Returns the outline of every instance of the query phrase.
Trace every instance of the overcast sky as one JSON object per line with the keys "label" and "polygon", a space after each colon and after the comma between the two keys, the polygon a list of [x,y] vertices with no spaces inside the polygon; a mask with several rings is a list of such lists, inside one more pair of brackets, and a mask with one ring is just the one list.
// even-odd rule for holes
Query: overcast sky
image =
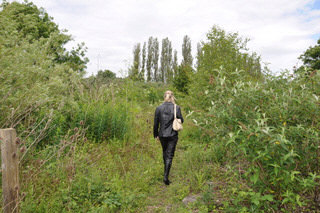
{"label": "overcast sky", "polygon": [[90,61],[88,65],[87,74],[95,74],[98,69],[109,69],[119,76],[124,75],[128,67],[132,62],[132,50],[135,43],[147,41],[149,36],[154,36],[161,40],[167,36],[172,42],[174,48],[178,50],[178,57],[181,61],[181,48],[183,36],[187,34],[191,38],[194,52],[198,41],[205,40],[205,35],[213,25],[217,25],[229,32],[237,32],[242,36],[250,38],[249,48],[262,56],[262,60],[268,63],[273,72],[279,72],[284,69],[291,69],[298,62],[297,57],[311,45],[315,45],[320,36],[320,0],[184,0],[90,0],[33,0],[37,6],[44,7],[61,29],[67,29],[77,43],[84,42],[88,48],[87,55]]}

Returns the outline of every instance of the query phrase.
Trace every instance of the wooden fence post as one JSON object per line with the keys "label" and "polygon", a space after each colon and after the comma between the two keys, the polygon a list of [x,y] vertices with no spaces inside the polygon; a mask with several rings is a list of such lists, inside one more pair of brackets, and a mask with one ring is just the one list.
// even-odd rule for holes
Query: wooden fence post
{"label": "wooden fence post", "polygon": [[3,212],[6,213],[18,212],[19,186],[19,173],[18,169],[19,167],[18,150],[18,146],[16,140],[16,133],[15,129],[12,128],[8,129],[0,129],[1,154],[2,172],[2,183],[3,205]]}

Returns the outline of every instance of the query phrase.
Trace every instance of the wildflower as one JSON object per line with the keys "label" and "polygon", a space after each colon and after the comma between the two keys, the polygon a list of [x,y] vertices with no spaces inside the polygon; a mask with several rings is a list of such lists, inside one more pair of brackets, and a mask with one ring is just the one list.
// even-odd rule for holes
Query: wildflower
{"label": "wildflower", "polygon": [[278,141],[276,141],[275,144],[279,145],[281,143]]}
{"label": "wildflower", "polygon": [[20,138],[18,136],[16,139],[16,144],[19,145],[20,143]]}
{"label": "wildflower", "polygon": [[20,152],[23,153],[26,149],[26,147],[24,145],[22,148],[21,146]]}

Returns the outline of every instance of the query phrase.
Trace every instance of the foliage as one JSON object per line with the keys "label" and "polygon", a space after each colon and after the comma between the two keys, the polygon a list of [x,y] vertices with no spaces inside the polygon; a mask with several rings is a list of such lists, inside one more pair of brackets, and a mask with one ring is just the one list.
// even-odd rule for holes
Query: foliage
{"label": "foliage", "polygon": [[138,80],[141,66],[141,62],[140,58],[141,50],[140,43],[139,43],[135,45],[133,51],[133,64],[131,68],[130,69],[129,77],[133,79],[134,80]]}
{"label": "foliage", "polygon": [[228,33],[222,29],[216,26],[214,26],[207,34],[207,40],[201,43],[201,52],[197,55],[198,63],[197,68],[199,72],[206,72],[214,70],[212,69],[217,69],[223,66],[227,70],[231,72],[237,69],[241,69],[253,76],[260,76],[261,72],[260,57],[258,57],[256,53],[249,54],[246,45],[249,40],[239,37],[238,33]]}
{"label": "foliage", "polygon": [[[1,19],[5,19],[10,20],[11,24],[11,31],[16,30],[21,38],[27,38],[28,41],[32,43],[32,42],[41,38],[49,38],[52,33],[60,33],[59,28],[58,30],[58,25],[53,22],[51,17],[46,13],[44,9],[39,9],[37,6],[30,2],[22,3],[15,2],[9,3],[5,2],[1,5],[2,9],[1,14]],[[61,32],[60,36],[63,44],[70,40],[70,36],[67,36]]]}
{"label": "foliage", "polygon": [[160,70],[159,76],[159,80],[163,82],[163,83],[167,83],[172,82],[173,77],[172,64],[172,46],[171,41],[167,38],[166,38],[162,40],[162,46],[160,62],[161,65]]}
{"label": "foliage", "polygon": [[[129,70],[129,77],[134,80],[144,81],[145,79],[147,82],[151,81],[160,82],[168,84],[172,83],[173,79],[177,72],[178,63],[177,52],[175,49],[173,52],[171,41],[167,38],[162,39],[161,48],[160,67],[159,64],[159,52],[160,50],[158,38],[150,37],[149,36],[148,43],[144,42],[142,50],[140,42],[136,44],[133,49],[133,63]],[[183,47],[188,61],[185,65],[192,67],[191,42],[188,37],[185,37],[185,43]],[[144,75],[146,70],[146,76]]]}
{"label": "foliage", "polygon": [[41,108],[46,108],[46,112],[49,113],[51,109],[57,109],[62,102],[72,102],[72,99],[67,99],[67,94],[72,94],[76,88],[75,85],[80,81],[81,75],[78,71],[85,68],[85,60],[81,58],[84,53],[81,47],[68,53],[63,47],[71,38],[58,30],[57,26],[43,9],[38,9],[33,3],[5,3],[1,5],[2,9],[0,13],[0,68],[1,72],[0,79],[0,96],[1,100],[0,111],[0,127],[16,127],[20,122],[31,118],[28,122],[31,123],[35,120],[30,117]]}
{"label": "foliage", "polygon": [[[254,209],[274,205],[279,207],[285,204],[303,206],[309,201],[301,201],[301,193],[311,193],[313,188],[317,185],[319,177],[318,172],[319,165],[318,158],[318,149],[319,135],[317,130],[320,124],[318,119],[319,109],[319,73],[311,78],[306,78],[302,76],[292,76],[284,74],[278,77],[266,76],[265,82],[257,82],[247,81],[243,71],[228,72],[223,69],[211,71],[213,77],[211,81],[207,82],[207,86],[201,86],[190,95],[194,98],[194,103],[203,110],[197,113],[193,111],[192,116],[196,125],[206,134],[212,138],[212,142],[217,146],[223,145],[226,152],[221,163],[238,164],[242,171],[239,175],[247,180],[250,187],[253,191],[248,194],[239,193],[238,196],[243,198],[242,203],[250,196],[254,196],[248,205],[255,205]],[[253,193],[259,193],[258,197]]]}
{"label": "foliage", "polygon": [[[207,40],[198,47],[197,73],[191,68],[190,39],[185,37],[185,58],[182,65],[178,66],[176,50],[172,61],[171,43],[166,39],[165,56],[161,68],[167,69],[161,76],[158,72],[159,44],[158,39],[150,37],[148,44],[143,44],[141,65],[140,60],[140,50],[136,52],[135,76],[142,80],[146,69],[147,81],[158,81],[165,76],[169,69],[174,70],[174,82],[143,82],[128,78],[119,79],[109,70],[99,71],[97,75],[87,78],[82,77],[86,62],[83,43],[69,52],[63,47],[72,38],[59,28],[43,9],[39,9],[32,3],[3,2],[0,15],[0,128],[15,127],[20,138],[21,198],[20,202],[23,212],[215,212],[312,211],[319,196],[319,120],[320,72],[314,71],[309,75],[284,73],[278,76],[261,73],[260,58],[255,54],[247,53],[246,40],[239,37],[237,33],[228,33],[215,26],[207,35]],[[161,145],[152,138],[153,111],[162,101],[163,92],[168,89],[173,90],[185,118],[184,131],[179,134],[179,141],[171,173],[173,182],[168,188],[162,185],[162,166]],[[181,200],[190,195],[198,197],[193,203],[183,204]]]}
{"label": "foliage", "polygon": [[[0,20],[1,26],[0,35],[14,40],[14,44],[5,47],[8,48],[19,45],[22,42],[28,42],[31,44],[37,41],[42,40],[48,42],[46,51],[50,54],[54,61],[60,64],[68,63],[69,66],[75,71],[84,72],[88,60],[85,56],[86,49],[83,43],[78,45],[77,48],[73,48],[71,51],[67,51],[63,46],[72,40],[70,35],[65,34],[66,31],[59,30],[58,26],[43,8],[39,8],[32,3],[27,1],[23,3],[14,2],[10,3],[5,2],[1,5]],[[11,38],[12,34],[16,37]]]}
{"label": "foliage", "polygon": [[112,82],[112,80],[116,78],[116,74],[115,73],[111,71],[106,69],[107,70],[99,70],[96,76],[94,76],[94,81],[96,81],[96,84],[99,85],[104,84],[108,84]]}
{"label": "foliage", "polygon": [[173,82],[174,87],[179,91],[183,93],[188,94],[189,86],[189,84],[191,81],[193,73],[193,68],[187,65],[181,65],[177,68],[177,72]]}
{"label": "foliage", "polygon": [[25,119],[32,113],[42,107],[49,107],[46,109],[48,113],[51,108],[58,108],[60,101],[71,101],[66,98],[66,93],[72,93],[73,89],[72,86],[76,84],[79,80],[79,76],[70,69],[71,68],[64,64],[59,65],[54,63],[51,59],[52,55],[47,51],[50,45],[48,41],[51,41],[51,36],[47,41],[42,40],[36,41],[31,44],[20,40],[20,45],[15,48],[6,48],[7,44],[12,44],[16,41],[14,35],[10,37],[1,37],[5,39],[0,44],[0,64],[1,70],[0,83],[1,103],[0,107],[1,111],[0,122],[0,126],[10,127],[15,127],[20,121]]}
{"label": "foliage", "polygon": [[116,78],[116,74],[113,72],[109,70],[103,70],[105,71],[100,70],[99,72],[98,70],[97,77],[96,75],[97,79],[101,79],[101,81],[112,79]]}
{"label": "foliage", "polygon": [[67,105],[66,108],[62,108],[60,112],[56,112],[54,117],[52,119],[52,126],[48,132],[47,137],[44,139],[43,144],[46,140],[49,144],[57,140],[65,135],[69,130],[74,128],[81,122],[87,130],[86,133],[87,138],[94,142],[94,141],[99,142],[116,138],[121,139],[125,139],[129,128],[129,117],[125,107],[121,105],[116,106],[111,103],[105,103],[101,101],[89,103],[79,102],[73,106]]}
{"label": "foliage", "polygon": [[186,34],[183,39],[182,50],[182,54],[183,58],[181,64],[185,66],[189,66],[192,67],[193,63],[193,59],[191,51],[191,40]]}
{"label": "foliage", "polygon": [[297,71],[297,72],[302,71],[300,72],[304,72],[306,67],[307,71],[309,68],[311,72],[316,69],[316,70],[320,70],[320,39],[318,39],[317,44],[314,46],[310,46],[299,58],[303,63],[304,65],[300,67]]}
{"label": "foliage", "polygon": [[96,103],[90,103],[81,105],[81,107],[74,117],[73,122],[83,120],[88,129],[88,133],[87,136],[94,141],[108,140],[113,138],[124,139],[129,127],[129,123],[127,109],[122,106],[116,106],[111,104],[107,104],[103,102]]}

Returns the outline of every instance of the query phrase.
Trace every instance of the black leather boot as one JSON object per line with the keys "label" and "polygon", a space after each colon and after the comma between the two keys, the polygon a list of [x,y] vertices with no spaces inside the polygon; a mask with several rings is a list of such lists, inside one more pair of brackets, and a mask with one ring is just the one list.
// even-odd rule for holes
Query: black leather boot
{"label": "black leather boot", "polygon": [[164,175],[163,182],[167,185],[169,185],[171,183],[168,178],[172,162],[174,155],[176,145],[178,140],[178,136],[174,136],[172,137],[167,137],[169,138],[161,137],[160,138],[160,139],[163,151],[164,170]]}
{"label": "black leather boot", "polygon": [[165,162],[164,178],[163,181],[166,185],[169,185],[171,183],[168,178],[170,171],[172,161],[169,159],[168,158]]}

